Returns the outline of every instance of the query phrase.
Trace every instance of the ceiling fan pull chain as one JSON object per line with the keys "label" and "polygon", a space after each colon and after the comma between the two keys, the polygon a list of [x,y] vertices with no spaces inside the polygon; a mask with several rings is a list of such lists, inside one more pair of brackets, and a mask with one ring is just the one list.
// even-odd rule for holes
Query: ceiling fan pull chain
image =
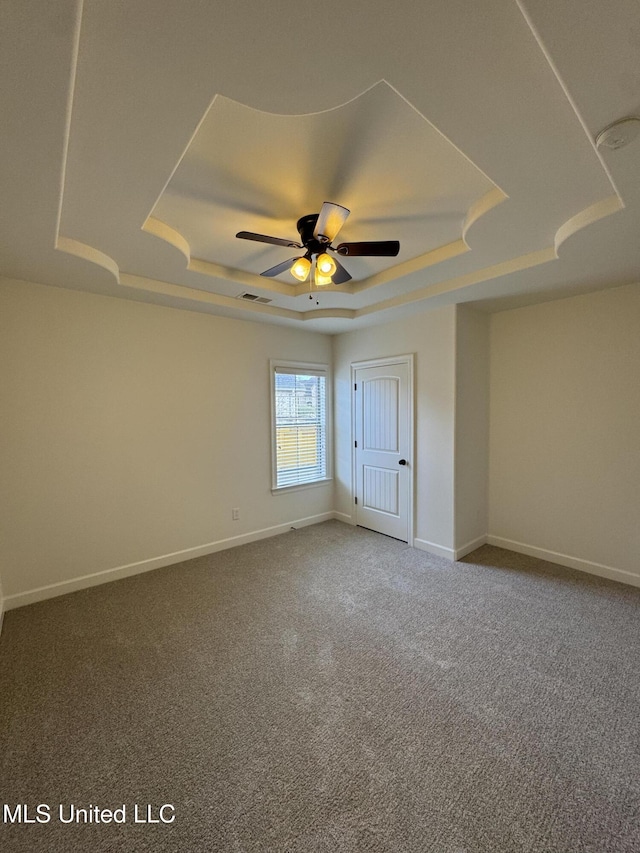
{"label": "ceiling fan pull chain", "polygon": [[[313,284],[315,273],[315,261],[314,261],[311,268],[309,278],[309,300],[313,300],[313,294],[312,292],[313,288]],[[316,297],[316,305],[319,305],[319,301]]]}

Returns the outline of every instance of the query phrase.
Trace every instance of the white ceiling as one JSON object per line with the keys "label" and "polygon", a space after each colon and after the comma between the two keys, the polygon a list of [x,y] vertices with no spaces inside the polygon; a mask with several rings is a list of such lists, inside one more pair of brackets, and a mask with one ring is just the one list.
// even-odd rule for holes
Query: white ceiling
{"label": "white ceiling", "polygon": [[[4,0],[1,12],[0,275],[229,316],[295,325],[331,334],[400,317],[449,302],[469,302],[490,311],[640,280],[640,138],[619,151],[596,150],[592,140],[601,128],[623,116],[640,114],[640,17],[636,0],[605,4],[598,0],[458,0],[312,4],[283,0],[273,3],[204,3],[199,0]],[[297,240],[296,219],[319,210],[326,199],[352,210],[337,241],[400,240],[398,258],[345,258],[352,282],[310,293],[287,273],[272,280],[258,274],[298,253],[292,249],[235,239],[240,229]],[[236,299],[245,291],[271,301],[266,305]]]}

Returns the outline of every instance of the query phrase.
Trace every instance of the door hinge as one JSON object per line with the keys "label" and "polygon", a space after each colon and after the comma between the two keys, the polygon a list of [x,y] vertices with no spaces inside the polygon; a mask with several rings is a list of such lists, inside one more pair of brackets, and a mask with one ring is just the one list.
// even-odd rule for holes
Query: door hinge
{"label": "door hinge", "polygon": [[356,497],[355,497],[355,503],[357,506],[358,502],[358,498]]}
{"label": "door hinge", "polygon": [[357,441],[358,440],[354,441],[354,447],[357,448],[358,446]]}
{"label": "door hinge", "polygon": [[357,383],[354,383],[354,391],[357,391]]}

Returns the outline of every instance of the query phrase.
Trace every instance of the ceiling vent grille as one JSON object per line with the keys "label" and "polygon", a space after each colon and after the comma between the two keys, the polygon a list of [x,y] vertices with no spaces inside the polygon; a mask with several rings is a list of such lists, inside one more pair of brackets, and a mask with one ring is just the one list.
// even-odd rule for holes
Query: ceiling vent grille
{"label": "ceiling vent grille", "polygon": [[252,302],[255,302],[263,304],[267,304],[273,301],[269,298],[258,296],[248,292],[239,294],[237,298]]}

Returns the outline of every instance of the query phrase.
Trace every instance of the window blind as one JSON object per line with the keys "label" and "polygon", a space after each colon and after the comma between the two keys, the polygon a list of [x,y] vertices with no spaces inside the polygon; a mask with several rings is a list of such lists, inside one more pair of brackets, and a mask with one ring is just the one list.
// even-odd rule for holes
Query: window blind
{"label": "window blind", "polygon": [[321,371],[289,367],[276,367],[274,381],[276,488],[315,482],[327,478],[326,390],[325,374]]}

